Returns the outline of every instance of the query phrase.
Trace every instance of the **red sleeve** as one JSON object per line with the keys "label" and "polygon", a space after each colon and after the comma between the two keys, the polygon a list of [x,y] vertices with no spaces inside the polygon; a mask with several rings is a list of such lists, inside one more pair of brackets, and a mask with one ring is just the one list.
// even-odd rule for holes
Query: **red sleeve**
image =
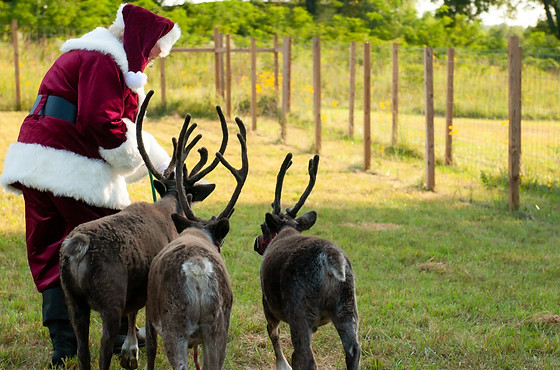
{"label": "red sleeve", "polygon": [[100,147],[107,149],[112,149],[121,145],[126,139],[126,126],[122,120],[123,117],[129,118],[133,117],[132,111],[137,109],[136,98],[131,96],[130,90],[126,87],[122,73],[112,57],[99,52],[83,52],[81,56],[78,84],[78,99],[77,103],[78,109],[76,127],[81,134],[88,137]]}

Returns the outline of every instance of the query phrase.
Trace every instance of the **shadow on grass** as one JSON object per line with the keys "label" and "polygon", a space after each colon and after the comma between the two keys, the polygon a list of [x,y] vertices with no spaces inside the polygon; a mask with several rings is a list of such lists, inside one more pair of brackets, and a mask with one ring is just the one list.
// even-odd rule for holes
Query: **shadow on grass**
{"label": "shadow on grass", "polygon": [[[557,345],[554,322],[544,325],[524,324],[523,320],[543,312],[558,314],[557,259],[549,257],[556,254],[559,216],[521,221],[505,209],[483,202],[469,202],[446,198],[431,198],[427,200],[414,200],[378,205],[375,200],[346,201],[342,204],[324,202],[315,207],[304,206],[300,213],[314,209],[318,214],[317,224],[304,234],[321,236],[339,245],[349,257],[355,273],[364,368],[386,367],[402,358],[403,337],[409,349],[402,365],[437,363],[443,367],[452,367],[460,361],[498,368],[507,345],[508,360],[521,366],[529,366],[524,343],[529,339],[537,346]],[[265,213],[271,211],[270,202],[254,204],[238,204],[231,220],[231,232],[226,238],[222,251],[233,284],[235,327],[229,328],[234,335],[228,345],[235,355],[235,364],[254,364],[261,354],[256,349],[248,350],[241,340],[245,334],[257,331],[265,338],[266,329],[262,313],[259,273],[261,257],[253,249],[253,240],[260,232]],[[22,233],[2,235],[0,253],[2,282],[10,285],[11,301],[26,302],[30,284],[17,277],[28,274]],[[22,351],[37,342],[31,334],[8,341],[4,340],[14,329],[2,324],[0,337],[6,345],[2,361],[10,365],[20,362]],[[27,310],[41,311],[37,303],[33,309],[23,304],[11,305],[0,315],[13,315],[6,322],[12,322],[28,332],[37,332],[39,323],[26,323]],[[320,329],[314,336],[325,343],[322,348],[315,342],[318,352],[326,347],[340,350],[337,335],[327,335],[330,329]],[[43,364],[45,355],[38,348],[28,360],[31,367]],[[423,347],[434,348],[446,357],[428,358]],[[271,360],[273,351],[266,339],[266,358]],[[321,368],[328,365],[329,356],[317,359]],[[46,346],[49,340],[44,337],[36,346]],[[7,289],[2,289],[2,303]]]}

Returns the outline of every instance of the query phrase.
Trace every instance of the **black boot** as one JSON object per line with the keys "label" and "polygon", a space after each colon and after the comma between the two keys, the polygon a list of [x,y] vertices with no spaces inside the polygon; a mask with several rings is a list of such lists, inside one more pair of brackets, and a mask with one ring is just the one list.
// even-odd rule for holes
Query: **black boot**
{"label": "black boot", "polygon": [[53,352],[51,360],[51,367],[58,367],[63,366],[65,360],[76,355],[77,351],[77,342],[70,320],[64,294],[62,288],[58,287],[50,288],[42,292],[43,300],[42,313],[43,321],[43,325],[48,328],[53,347]]}

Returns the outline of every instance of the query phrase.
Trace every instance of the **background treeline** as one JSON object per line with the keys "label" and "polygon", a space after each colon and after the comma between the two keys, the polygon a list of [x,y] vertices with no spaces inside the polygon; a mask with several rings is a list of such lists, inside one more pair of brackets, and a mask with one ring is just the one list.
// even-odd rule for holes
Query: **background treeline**
{"label": "background treeline", "polygon": [[[508,35],[519,35],[522,47],[538,47],[557,48],[560,44],[549,24],[543,21],[535,27],[483,26],[477,17],[466,10],[462,12],[449,5],[443,5],[433,14],[418,15],[414,0],[307,0],[275,2],[231,0],[196,4],[187,2],[179,6],[161,6],[158,2],[150,0],[128,1],[142,6],[172,19],[182,27],[183,35],[178,45],[200,45],[211,41],[214,27],[218,27],[222,33],[260,38],[275,34],[295,37],[302,42],[319,35],[323,40],[340,41],[368,41],[375,45],[397,42],[401,45],[444,47],[459,47],[483,49],[506,49]],[[7,28],[13,19],[17,19],[20,26],[35,29],[38,35],[60,35],[59,29],[73,29],[79,35],[99,26],[108,26],[113,22],[120,0],[15,0],[0,2],[0,24]]]}

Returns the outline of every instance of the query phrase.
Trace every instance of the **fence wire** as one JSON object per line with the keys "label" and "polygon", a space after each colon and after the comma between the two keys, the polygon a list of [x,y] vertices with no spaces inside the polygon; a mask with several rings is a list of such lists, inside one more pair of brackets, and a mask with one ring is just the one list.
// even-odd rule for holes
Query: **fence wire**
{"label": "fence wire", "polygon": [[[445,122],[447,86],[447,49],[435,49],[433,62],[436,160],[439,165],[444,163],[445,137],[447,130],[453,134],[453,165],[483,179],[507,175],[508,157],[508,63],[506,50],[483,50],[455,49],[454,72],[453,126],[448,128]],[[522,175],[525,181],[551,187],[558,183],[560,172],[560,105],[558,93],[560,82],[560,53],[553,49],[528,49],[523,51],[522,96]],[[167,106],[183,114],[187,111],[194,114],[205,112],[223,100],[224,91],[216,91],[214,75],[215,61],[214,53],[174,53],[165,60]],[[424,48],[400,46],[398,50],[399,83],[398,88],[398,145],[419,156],[424,154],[425,132]],[[346,137],[349,131],[350,45],[323,41],[321,45],[321,112],[322,126],[331,136]],[[18,40],[22,109],[32,105],[42,77],[58,55],[63,40],[81,35],[77,30],[35,30],[20,28]],[[374,145],[390,146],[392,133],[392,45],[372,46],[371,69],[371,132]],[[292,49],[291,118],[299,124],[313,125],[313,60],[311,43],[294,40]],[[279,53],[280,79],[275,82],[273,53],[259,53],[257,59],[258,115],[277,116],[281,105],[282,71],[282,55]],[[232,79],[232,102],[234,114],[249,116],[251,100],[251,66],[249,53],[232,53],[231,57]],[[11,44],[12,37],[10,25],[0,25],[0,66],[4,76],[0,80],[0,110],[15,110],[14,52]],[[363,57],[363,44],[356,43],[354,139],[360,139],[363,133],[363,88],[364,84]],[[160,90],[160,63],[147,70],[150,89]],[[232,48],[249,48],[250,39],[232,36]],[[272,48],[272,39],[257,41],[257,47]],[[189,47],[213,47],[209,44]]]}

